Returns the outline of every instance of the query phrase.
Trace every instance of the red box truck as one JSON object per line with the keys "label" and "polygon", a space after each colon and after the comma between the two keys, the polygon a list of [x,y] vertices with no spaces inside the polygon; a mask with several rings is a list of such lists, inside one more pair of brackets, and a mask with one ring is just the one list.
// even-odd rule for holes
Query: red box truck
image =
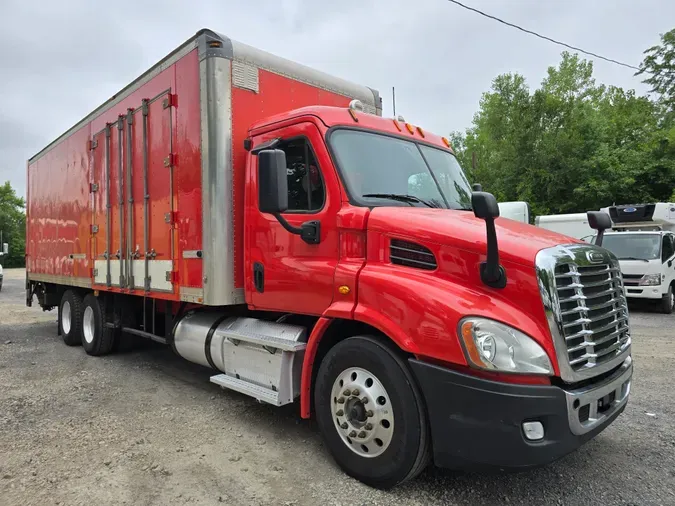
{"label": "red box truck", "polygon": [[388,488],[416,475],[430,462],[452,468],[525,468],[548,463],[569,452],[608,426],[625,408],[631,383],[630,328],[617,259],[604,249],[500,217],[494,196],[471,188],[446,139],[399,119],[382,118],[379,93],[255,49],[209,30],[202,30],[28,161],[27,174],[27,305],[36,299],[43,309],[58,308],[59,333],[67,345],[82,345],[89,355],[104,355],[126,345],[131,338],[148,338],[167,344],[180,356],[214,370],[210,381],[275,406],[298,402],[302,418],[315,417],[329,450],[345,472],[373,486]]}

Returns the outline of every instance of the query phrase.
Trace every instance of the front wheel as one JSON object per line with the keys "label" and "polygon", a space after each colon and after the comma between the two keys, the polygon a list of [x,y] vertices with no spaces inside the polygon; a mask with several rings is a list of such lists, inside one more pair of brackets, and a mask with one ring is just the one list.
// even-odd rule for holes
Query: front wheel
{"label": "front wheel", "polygon": [[426,413],[420,393],[405,362],[387,345],[371,337],[359,336],[346,339],[333,347],[322,361],[317,377],[314,396],[317,421],[326,445],[340,467],[349,475],[373,487],[390,488],[419,474],[429,462],[429,434]]}
{"label": "front wheel", "polygon": [[675,307],[675,294],[672,283],[669,287],[668,292],[663,296],[661,304],[661,312],[667,314],[671,314]]}

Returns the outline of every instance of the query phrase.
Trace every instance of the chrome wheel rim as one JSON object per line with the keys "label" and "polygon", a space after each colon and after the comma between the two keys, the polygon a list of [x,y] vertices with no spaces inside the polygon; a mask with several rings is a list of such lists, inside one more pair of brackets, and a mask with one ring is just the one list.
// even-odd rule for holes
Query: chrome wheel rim
{"label": "chrome wheel rim", "polygon": [[92,307],[88,306],[84,311],[83,320],[83,332],[84,338],[87,343],[92,343],[94,339],[94,313]]}
{"label": "chrome wheel rim", "polygon": [[675,309],[675,292],[671,289],[669,290],[670,300],[670,305],[671,309]]}
{"label": "chrome wheel rim", "polygon": [[372,458],[381,455],[389,446],[392,440],[394,431],[394,415],[390,397],[382,384],[376,376],[363,368],[348,368],[338,375],[334,383],[331,393],[331,407],[333,422],[344,444],[361,457]]}
{"label": "chrome wheel rim", "polygon": [[65,334],[69,334],[71,330],[72,326],[72,315],[71,306],[69,301],[65,301],[62,308],[61,320],[62,324],[62,329]]}

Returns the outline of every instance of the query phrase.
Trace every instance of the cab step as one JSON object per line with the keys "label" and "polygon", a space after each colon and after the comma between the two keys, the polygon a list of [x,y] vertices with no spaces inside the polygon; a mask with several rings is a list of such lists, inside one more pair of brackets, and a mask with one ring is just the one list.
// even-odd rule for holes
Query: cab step
{"label": "cab step", "polygon": [[236,391],[254,398],[259,401],[267,403],[276,406],[280,406],[284,404],[279,398],[279,393],[273,390],[224,374],[220,374],[211,377],[210,380],[213,383],[225,388]]}

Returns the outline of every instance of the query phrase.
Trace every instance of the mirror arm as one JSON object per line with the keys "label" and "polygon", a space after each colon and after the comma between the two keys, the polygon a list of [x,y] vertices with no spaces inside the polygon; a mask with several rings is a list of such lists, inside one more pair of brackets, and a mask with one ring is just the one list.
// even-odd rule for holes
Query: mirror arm
{"label": "mirror arm", "polygon": [[487,255],[486,262],[481,263],[480,270],[481,280],[487,285],[494,288],[505,288],[507,279],[505,269],[499,264],[499,254],[496,231],[494,222],[494,218],[485,219],[487,238]]}
{"label": "mirror arm", "polygon": [[277,219],[284,229],[293,234],[297,235],[301,235],[302,231],[302,228],[293,226],[279,213],[274,213],[273,216]]}
{"label": "mirror arm", "polygon": [[604,229],[599,229],[596,238],[594,245],[601,247],[602,245],[605,231]]}

